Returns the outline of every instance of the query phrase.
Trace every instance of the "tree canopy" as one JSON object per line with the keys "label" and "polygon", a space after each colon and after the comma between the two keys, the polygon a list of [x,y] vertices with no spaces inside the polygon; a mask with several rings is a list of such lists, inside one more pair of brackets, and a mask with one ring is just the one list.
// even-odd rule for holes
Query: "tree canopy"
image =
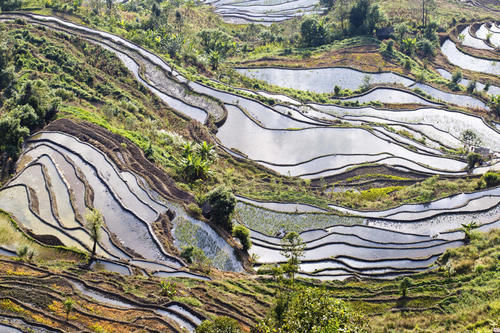
{"label": "tree canopy", "polygon": [[373,5],[370,0],[358,0],[355,5],[351,9],[349,17],[350,29],[351,33],[357,35],[367,35],[372,34],[378,23],[380,23],[383,19],[382,13],[377,5]]}
{"label": "tree canopy", "polygon": [[304,46],[309,47],[314,47],[322,45],[326,42],[327,35],[326,31],[320,22],[313,18],[308,18],[302,22],[301,27],[301,32],[302,42]]}
{"label": "tree canopy", "polygon": [[209,204],[211,209],[210,213],[210,217],[212,221],[226,229],[228,232],[232,232],[232,227],[231,216],[236,206],[236,199],[232,192],[227,187],[223,186],[219,186],[207,194],[206,200]]}
{"label": "tree canopy", "polygon": [[329,291],[318,288],[303,288],[291,293],[283,294],[278,298],[274,307],[267,318],[258,324],[255,331],[260,333],[275,332],[305,333],[364,332],[365,321],[361,314],[348,307],[345,302],[337,298]]}

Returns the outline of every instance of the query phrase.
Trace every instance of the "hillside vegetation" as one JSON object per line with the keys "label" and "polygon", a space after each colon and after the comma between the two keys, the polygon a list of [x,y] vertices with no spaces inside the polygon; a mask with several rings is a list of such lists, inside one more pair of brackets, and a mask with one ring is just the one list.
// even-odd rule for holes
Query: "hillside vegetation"
{"label": "hillside vegetation", "polygon": [[[500,48],[499,1],[493,0],[464,2],[444,0],[322,0],[277,23],[262,25],[247,18],[245,25],[214,5],[188,0],[106,0],[0,0],[0,326],[35,332],[194,332],[198,333],[469,332],[488,333],[500,327],[500,301],[499,158],[500,76],[496,74]],[[359,88],[333,84],[325,90],[305,89],[282,86],[242,73],[242,69],[341,70],[361,75]],[[455,65],[443,50],[446,42],[458,56],[476,60],[482,67],[476,71]],[[207,117],[205,121],[188,115],[195,110]],[[377,75],[387,75],[392,78],[375,82]],[[384,100],[389,91],[397,97]],[[475,37],[481,30],[487,37]]]}

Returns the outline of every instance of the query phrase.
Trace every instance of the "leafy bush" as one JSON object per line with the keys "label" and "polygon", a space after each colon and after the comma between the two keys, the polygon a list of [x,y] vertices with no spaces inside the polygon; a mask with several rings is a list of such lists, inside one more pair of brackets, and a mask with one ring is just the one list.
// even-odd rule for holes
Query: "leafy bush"
{"label": "leafy bush", "polygon": [[457,84],[463,79],[463,75],[461,70],[460,69],[456,69],[452,74],[452,83]]}
{"label": "leafy bush", "polygon": [[192,246],[185,246],[184,248],[183,246],[181,253],[180,252],[180,257],[184,259],[187,263],[191,264],[193,261],[194,251],[194,247]]}
{"label": "leafy bush", "polygon": [[477,81],[470,81],[467,87],[467,92],[471,94],[475,91],[477,83],[475,82]]}
{"label": "leafy bush", "polygon": [[270,332],[318,333],[323,332],[364,332],[365,320],[360,312],[355,311],[349,307],[344,301],[336,298],[332,292],[318,288],[304,288],[297,291],[279,296],[272,310],[266,319],[258,324],[254,330],[259,333]]}
{"label": "leafy bush", "polygon": [[495,95],[497,96],[492,96],[491,99],[490,103],[492,111],[498,116],[500,116],[500,95]]}
{"label": "leafy bush", "polygon": [[500,183],[500,179],[498,174],[493,172],[486,172],[482,177],[482,178],[485,182],[487,187],[491,187],[496,186]]}
{"label": "leafy bush", "polygon": [[187,207],[187,211],[191,216],[196,217],[200,217],[202,213],[202,211],[200,207],[195,203],[190,203]]}
{"label": "leafy bush", "polygon": [[10,11],[15,10],[21,7],[22,3],[22,1],[20,0],[4,0],[0,1],[0,9],[3,11]]}
{"label": "leafy bush", "polygon": [[391,38],[391,40],[389,40],[387,44],[383,43],[382,42],[381,49],[380,49],[382,54],[386,57],[390,57],[394,55],[394,42]]}
{"label": "leafy bush", "polygon": [[215,320],[211,321],[212,320],[206,320],[201,323],[196,329],[195,333],[240,333],[242,332],[236,320],[228,317],[222,316],[218,316]]}
{"label": "leafy bush", "polygon": [[217,157],[214,146],[204,141],[202,144],[198,145],[199,144],[194,145],[190,142],[184,143],[183,148],[182,157],[179,162],[179,172],[182,174],[183,178],[189,181],[193,181],[197,179],[203,179],[210,175],[210,167]]}
{"label": "leafy bush", "polygon": [[404,64],[404,68],[406,71],[410,71],[411,69],[411,63],[410,59],[405,59]]}
{"label": "leafy bush", "polygon": [[160,282],[161,294],[163,296],[167,296],[165,297],[172,298],[176,293],[176,284],[169,281],[161,280]]}
{"label": "leafy bush", "polygon": [[231,191],[224,186],[219,186],[207,194],[206,198],[206,202],[210,205],[210,217],[213,222],[221,226],[229,232],[232,232],[232,227],[231,216],[233,213],[237,202],[235,197]]}
{"label": "leafy bush", "polygon": [[435,53],[434,46],[432,42],[427,39],[422,39],[424,40],[419,41],[417,45],[419,50],[423,56],[427,58],[431,58],[434,57]]}
{"label": "leafy bush", "polygon": [[251,246],[250,233],[249,229],[241,225],[237,225],[233,227],[233,231],[232,232],[233,236],[239,239],[241,244],[242,244],[244,250],[247,251]]}
{"label": "leafy bush", "polygon": [[206,178],[209,173],[210,169],[210,162],[203,160],[200,156],[189,154],[186,158],[182,158],[180,162],[180,168],[183,175],[186,180],[191,181],[198,179]]}
{"label": "leafy bush", "polygon": [[411,56],[414,54],[416,46],[416,38],[413,38],[409,37],[404,39],[401,41],[401,49],[406,55]]}
{"label": "leafy bush", "polygon": [[468,167],[469,169],[473,169],[479,162],[479,165],[482,161],[482,158],[480,154],[476,153],[469,153],[467,156],[467,161]]}

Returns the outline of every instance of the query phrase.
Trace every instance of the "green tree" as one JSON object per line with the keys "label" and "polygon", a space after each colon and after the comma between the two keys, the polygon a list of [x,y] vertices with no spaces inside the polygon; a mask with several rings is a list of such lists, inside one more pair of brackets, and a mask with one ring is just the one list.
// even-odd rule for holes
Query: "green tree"
{"label": "green tree", "polygon": [[425,39],[420,40],[417,45],[419,50],[423,56],[427,58],[431,58],[435,56],[435,52],[433,43],[427,39],[423,38]]}
{"label": "green tree", "polygon": [[90,8],[95,15],[99,15],[101,10],[103,6],[103,0],[89,0],[88,2]]}
{"label": "green tree", "polygon": [[8,66],[12,55],[11,49],[6,42],[6,39],[2,36],[0,39],[0,91],[10,86],[14,79],[14,66]]}
{"label": "green tree", "polygon": [[438,42],[438,37],[437,30],[439,26],[438,25],[436,22],[431,22],[427,24],[424,29],[424,38],[434,43],[434,42]]}
{"label": "green tree", "polygon": [[364,328],[366,324],[364,317],[360,313],[353,310],[343,301],[336,298],[332,292],[319,288],[309,287],[300,289],[294,292],[281,295],[277,298],[275,305],[265,320],[260,322],[255,328],[255,331],[259,333],[276,332],[311,333],[342,332],[364,332]]}
{"label": "green tree", "polygon": [[0,70],[0,91],[7,88],[11,87],[14,82],[14,67],[11,66]]}
{"label": "green tree", "polygon": [[407,71],[411,71],[412,65],[410,59],[405,59],[404,62],[404,69]]}
{"label": "green tree", "polygon": [[21,105],[16,107],[12,112],[13,116],[20,120],[20,126],[26,127],[30,129],[34,129],[42,125],[43,125],[44,121],[37,114],[31,105],[27,104],[25,105]]}
{"label": "green tree", "polygon": [[0,153],[5,153],[9,157],[16,158],[21,150],[22,146],[24,142],[25,138],[29,136],[30,132],[28,128],[20,126],[20,119],[9,116],[0,117]]}
{"label": "green tree", "polygon": [[481,155],[480,154],[471,152],[467,156],[467,162],[469,170],[472,170],[479,162],[479,165],[482,161],[483,160]]}
{"label": "green tree", "polygon": [[463,75],[461,70],[457,68],[452,74],[452,80],[451,80],[453,84],[458,85],[461,80],[463,79]]}
{"label": "green tree", "polygon": [[368,35],[372,34],[377,25],[383,20],[383,16],[378,6],[379,5],[373,5],[370,0],[358,0],[351,10],[349,15],[350,29],[352,34],[363,35]]}
{"label": "green tree", "polygon": [[160,49],[164,52],[168,53],[171,58],[177,58],[183,46],[185,41],[184,37],[180,34],[165,34],[161,39],[159,45]]}
{"label": "green tree", "polygon": [[406,38],[401,41],[401,51],[407,55],[411,56],[414,54],[416,46],[417,40],[416,42],[416,38],[414,38],[408,37],[410,38]]}
{"label": "green tree", "polygon": [[467,88],[467,92],[471,94],[475,91],[477,83],[476,81],[472,80],[471,80],[468,85]]}
{"label": "green tree", "polygon": [[198,33],[198,37],[200,38],[201,44],[207,54],[209,54],[214,51],[218,52],[220,59],[224,59],[232,53],[236,48],[236,44],[231,36],[221,30],[217,29],[205,29]]}
{"label": "green tree", "polygon": [[466,224],[461,224],[462,226],[461,230],[464,232],[464,242],[465,244],[469,244],[471,240],[472,231],[478,227],[477,223],[473,221]]}
{"label": "green tree", "polygon": [[101,229],[104,223],[102,214],[99,210],[95,209],[89,209],[85,217],[86,221],[86,226],[90,233],[91,238],[93,242],[93,245],[91,255],[91,261],[95,257],[97,245],[101,237]]}
{"label": "green tree", "polygon": [[496,95],[491,97],[490,105],[492,110],[496,116],[500,116],[500,95]]}
{"label": "green tree", "polygon": [[237,225],[233,227],[233,231],[232,232],[233,236],[239,239],[243,247],[243,250],[248,251],[250,248],[252,244],[250,238],[250,233],[249,229],[242,225]]}
{"label": "green tree", "polygon": [[400,23],[394,26],[395,35],[397,39],[397,41],[401,43],[403,39],[405,39],[409,33],[410,31],[410,29],[407,23],[405,22],[401,23]]}
{"label": "green tree", "polygon": [[213,222],[221,226],[230,233],[232,230],[232,224],[231,217],[233,213],[236,206],[236,199],[233,193],[227,187],[223,186],[219,186],[208,193],[206,197],[206,201],[210,206],[210,217]]}
{"label": "green tree", "polygon": [[401,281],[399,287],[399,288],[402,298],[405,298],[407,295],[408,288],[411,287],[412,283],[411,279],[408,277],[404,277]]}
{"label": "green tree", "polygon": [[195,250],[193,246],[186,246],[184,247],[183,247],[181,252],[180,254],[181,258],[182,258],[189,264],[193,263],[194,250]]}
{"label": "green tree", "polygon": [[177,287],[175,283],[169,281],[161,280],[160,283],[161,295],[170,298],[174,297],[177,291]]}
{"label": "green tree", "polygon": [[385,50],[383,50],[384,55],[391,57],[394,53],[394,41],[392,39],[388,41],[385,47]]}
{"label": "green tree", "polygon": [[288,259],[286,263],[282,267],[284,272],[290,279],[293,287],[295,274],[299,271],[300,259],[303,256],[305,247],[300,236],[297,232],[289,232],[286,236],[282,238],[281,243],[282,250],[280,252],[284,257]]}
{"label": "green tree", "polygon": [[[362,85],[361,83],[360,88],[362,91],[366,91],[369,90],[371,86],[372,76],[367,74],[363,76]],[[325,184],[323,187],[326,186]],[[323,181],[324,183],[324,178]]]}
{"label": "green tree", "polygon": [[219,316],[212,321],[208,320],[203,321],[196,329],[195,332],[198,333],[240,333],[242,332],[237,321],[231,318],[223,316]]}
{"label": "green tree", "polygon": [[210,173],[210,162],[203,159],[197,154],[190,154],[185,157],[181,158],[179,165],[180,171],[185,179],[190,182],[199,179],[203,179],[207,177]]}
{"label": "green tree", "polygon": [[66,315],[66,321],[70,320],[69,319],[70,312],[71,312],[73,308],[74,302],[71,298],[66,298],[64,302],[63,303]]}
{"label": "green tree", "polygon": [[306,18],[301,25],[301,36],[302,44],[307,47],[314,47],[322,45],[326,42],[326,32],[324,28],[321,23],[319,23],[316,19],[312,18]]}
{"label": "green tree", "polygon": [[478,135],[472,130],[468,129],[468,130],[463,131],[460,136],[460,141],[464,144],[467,149],[471,148],[469,147],[479,146],[483,143],[482,142]]}
{"label": "green tree", "polygon": [[221,62],[221,58],[222,58],[220,54],[217,50],[211,50],[209,54],[209,62],[212,69],[217,70]]}
{"label": "green tree", "polygon": [[215,160],[217,156],[216,153],[214,146],[210,144],[205,141],[204,141],[199,145],[198,150],[198,152],[200,156],[203,160],[210,161],[211,161]]}
{"label": "green tree", "polygon": [[40,80],[29,81],[24,83],[16,99],[17,110],[14,110],[16,116],[22,119],[21,126],[26,126],[32,131],[44,126],[46,122],[53,118],[57,112],[58,107],[60,103],[60,98],[54,98],[50,96],[50,89],[44,81]]}
{"label": "green tree", "polygon": [[18,9],[22,6],[22,1],[20,0],[1,0],[0,3],[0,9],[3,11],[12,11]]}

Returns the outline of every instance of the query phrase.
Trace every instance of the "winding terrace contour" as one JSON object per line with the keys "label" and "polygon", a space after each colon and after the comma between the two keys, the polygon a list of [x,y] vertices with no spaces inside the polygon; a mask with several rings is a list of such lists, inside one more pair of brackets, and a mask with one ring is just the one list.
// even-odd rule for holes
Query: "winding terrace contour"
{"label": "winding terrace contour", "polygon": [[[252,160],[280,174],[316,179],[342,173],[360,164],[379,163],[406,172],[416,172],[427,175],[466,175],[466,162],[443,153],[441,147],[459,148],[461,144],[458,138],[464,130],[473,128],[492,152],[500,152],[500,133],[480,117],[467,113],[447,110],[434,104],[417,110],[387,110],[368,107],[348,108],[331,105],[284,103],[270,106],[253,99],[215,89],[186,79],[157,56],[117,36],[80,26],[55,18],[29,14],[1,14],[0,19],[25,18],[28,22],[71,33],[114,52],[139,81],[180,114],[204,122],[209,114],[220,125],[216,137],[220,147],[238,158]],[[0,191],[0,207],[10,213],[23,227],[38,235],[53,234],[62,244],[88,251],[90,243],[82,221],[86,207],[97,207],[105,214],[105,233],[98,250],[102,263],[122,272],[134,267],[158,276],[179,276],[202,279],[207,278],[185,270],[185,265],[157,234],[153,225],[164,222],[170,223],[172,240],[178,248],[187,244],[186,239],[192,237],[209,258],[219,258],[213,263],[220,269],[238,271],[243,269],[232,247],[207,224],[188,216],[181,204],[194,200],[173,185],[162,192],[147,176],[148,172],[121,169],[116,159],[93,144],[107,134],[95,133],[91,143],[82,141],[69,128],[83,135],[84,125],[66,123],[68,130],[59,131],[56,124],[30,138],[20,160],[25,163],[16,177]],[[279,212],[266,209],[280,207],[280,203],[250,202],[241,197],[234,222],[249,226],[253,243],[251,253],[257,255],[259,265],[283,261],[280,251],[281,224],[287,229],[300,231],[306,243],[305,259],[301,267],[303,276],[324,279],[341,279],[354,275],[388,278],[429,268],[444,249],[462,245],[463,233],[458,230],[464,218],[473,218],[480,223],[482,230],[497,227],[500,216],[498,201],[499,192],[497,188],[476,193],[460,195],[425,205],[408,205],[382,212],[361,212],[332,206],[332,211]],[[408,129],[425,140],[418,141],[391,130],[391,126]],[[495,157],[488,165],[475,169],[472,173],[483,173],[489,169],[499,169]],[[461,55],[447,40],[442,51],[449,56]],[[194,232],[186,238],[181,228],[188,224]],[[38,202],[51,202],[49,207],[41,207]],[[187,321],[186,327],[193,329],[193,321]],[[338,210],[354,216],[341,216]]]}

